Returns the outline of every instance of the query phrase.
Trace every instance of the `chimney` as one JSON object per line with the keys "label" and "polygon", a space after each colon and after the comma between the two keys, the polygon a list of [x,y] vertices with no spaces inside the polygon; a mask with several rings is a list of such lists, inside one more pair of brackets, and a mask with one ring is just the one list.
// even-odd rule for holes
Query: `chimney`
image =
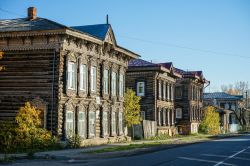
{"label": "chimney", "polygon": [[28,20],[32,20],[36,19],[37,15],[36,17],[36,8],[34,7],[29,7],[28,10]]}

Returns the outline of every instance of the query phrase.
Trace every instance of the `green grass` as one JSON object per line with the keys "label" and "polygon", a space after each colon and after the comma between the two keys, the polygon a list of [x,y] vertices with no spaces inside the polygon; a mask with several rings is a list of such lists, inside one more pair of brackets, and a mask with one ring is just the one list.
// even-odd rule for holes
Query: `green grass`
{"label": "green grass", "polygon": [[160,142],[150,142],[150,143],[134,144],[124,145],[120,145],[112,147],[109,147],[98,150],[92,151],[89,153],[102,153],[109,152],[120,151],[124,151],[134,149],[145,148],[154,146],[158,146],[164,143]]}

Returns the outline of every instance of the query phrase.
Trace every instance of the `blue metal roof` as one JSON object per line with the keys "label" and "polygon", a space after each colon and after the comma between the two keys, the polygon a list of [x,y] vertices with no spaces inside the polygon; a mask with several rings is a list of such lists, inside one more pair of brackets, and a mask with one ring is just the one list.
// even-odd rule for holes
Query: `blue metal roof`
{"label": "blue metal roof", "polygon": [[98,38],[102,40],[105,40],[106,35],[110,27],[110,24],[97,24],[95,25],[78,26],[74,26],[70,28],[72,28],[82,32],[87,33]]}
{"label": "blue metal roof", "polygon": [[223,92],[215,92],[213,93],[204,93],[204,99],[224,99],[239,100],[243,98],[243,96],[241,95],[231,95],[227,93]]}

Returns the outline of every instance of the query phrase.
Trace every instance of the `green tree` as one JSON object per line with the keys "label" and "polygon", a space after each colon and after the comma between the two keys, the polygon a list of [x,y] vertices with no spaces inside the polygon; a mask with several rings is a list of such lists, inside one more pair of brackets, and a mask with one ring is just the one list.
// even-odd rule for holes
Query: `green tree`
{"label": "green tree", "polygon": [[220,113],[216,112],[216,108],[212,106],[207,106],[209,107],[205,107],[204,112],[204,116],[201,123],[199,127],[199,131],[202,133],[209,134],[219,134],[220,132],[220,119],[219,114]]}
{"label": "green tree", "polygon": [[140,97],[136,96],[135,92],[133,90],[129,89],[127,89],[125,95],[124,106],[124,110],[125,122],[128,127],[130,127],[134,124],[140,124],[141,119],[140,114],[140,106],[139,101],[140,103]]}

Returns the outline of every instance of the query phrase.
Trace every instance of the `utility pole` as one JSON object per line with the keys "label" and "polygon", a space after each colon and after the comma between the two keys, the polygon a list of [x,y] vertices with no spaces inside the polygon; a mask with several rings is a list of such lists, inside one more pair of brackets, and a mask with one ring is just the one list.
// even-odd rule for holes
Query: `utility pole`
{"label": "utility pole", "polygon": [[248,91],[244,92],[246,93],[246,109],[248,109]]}

